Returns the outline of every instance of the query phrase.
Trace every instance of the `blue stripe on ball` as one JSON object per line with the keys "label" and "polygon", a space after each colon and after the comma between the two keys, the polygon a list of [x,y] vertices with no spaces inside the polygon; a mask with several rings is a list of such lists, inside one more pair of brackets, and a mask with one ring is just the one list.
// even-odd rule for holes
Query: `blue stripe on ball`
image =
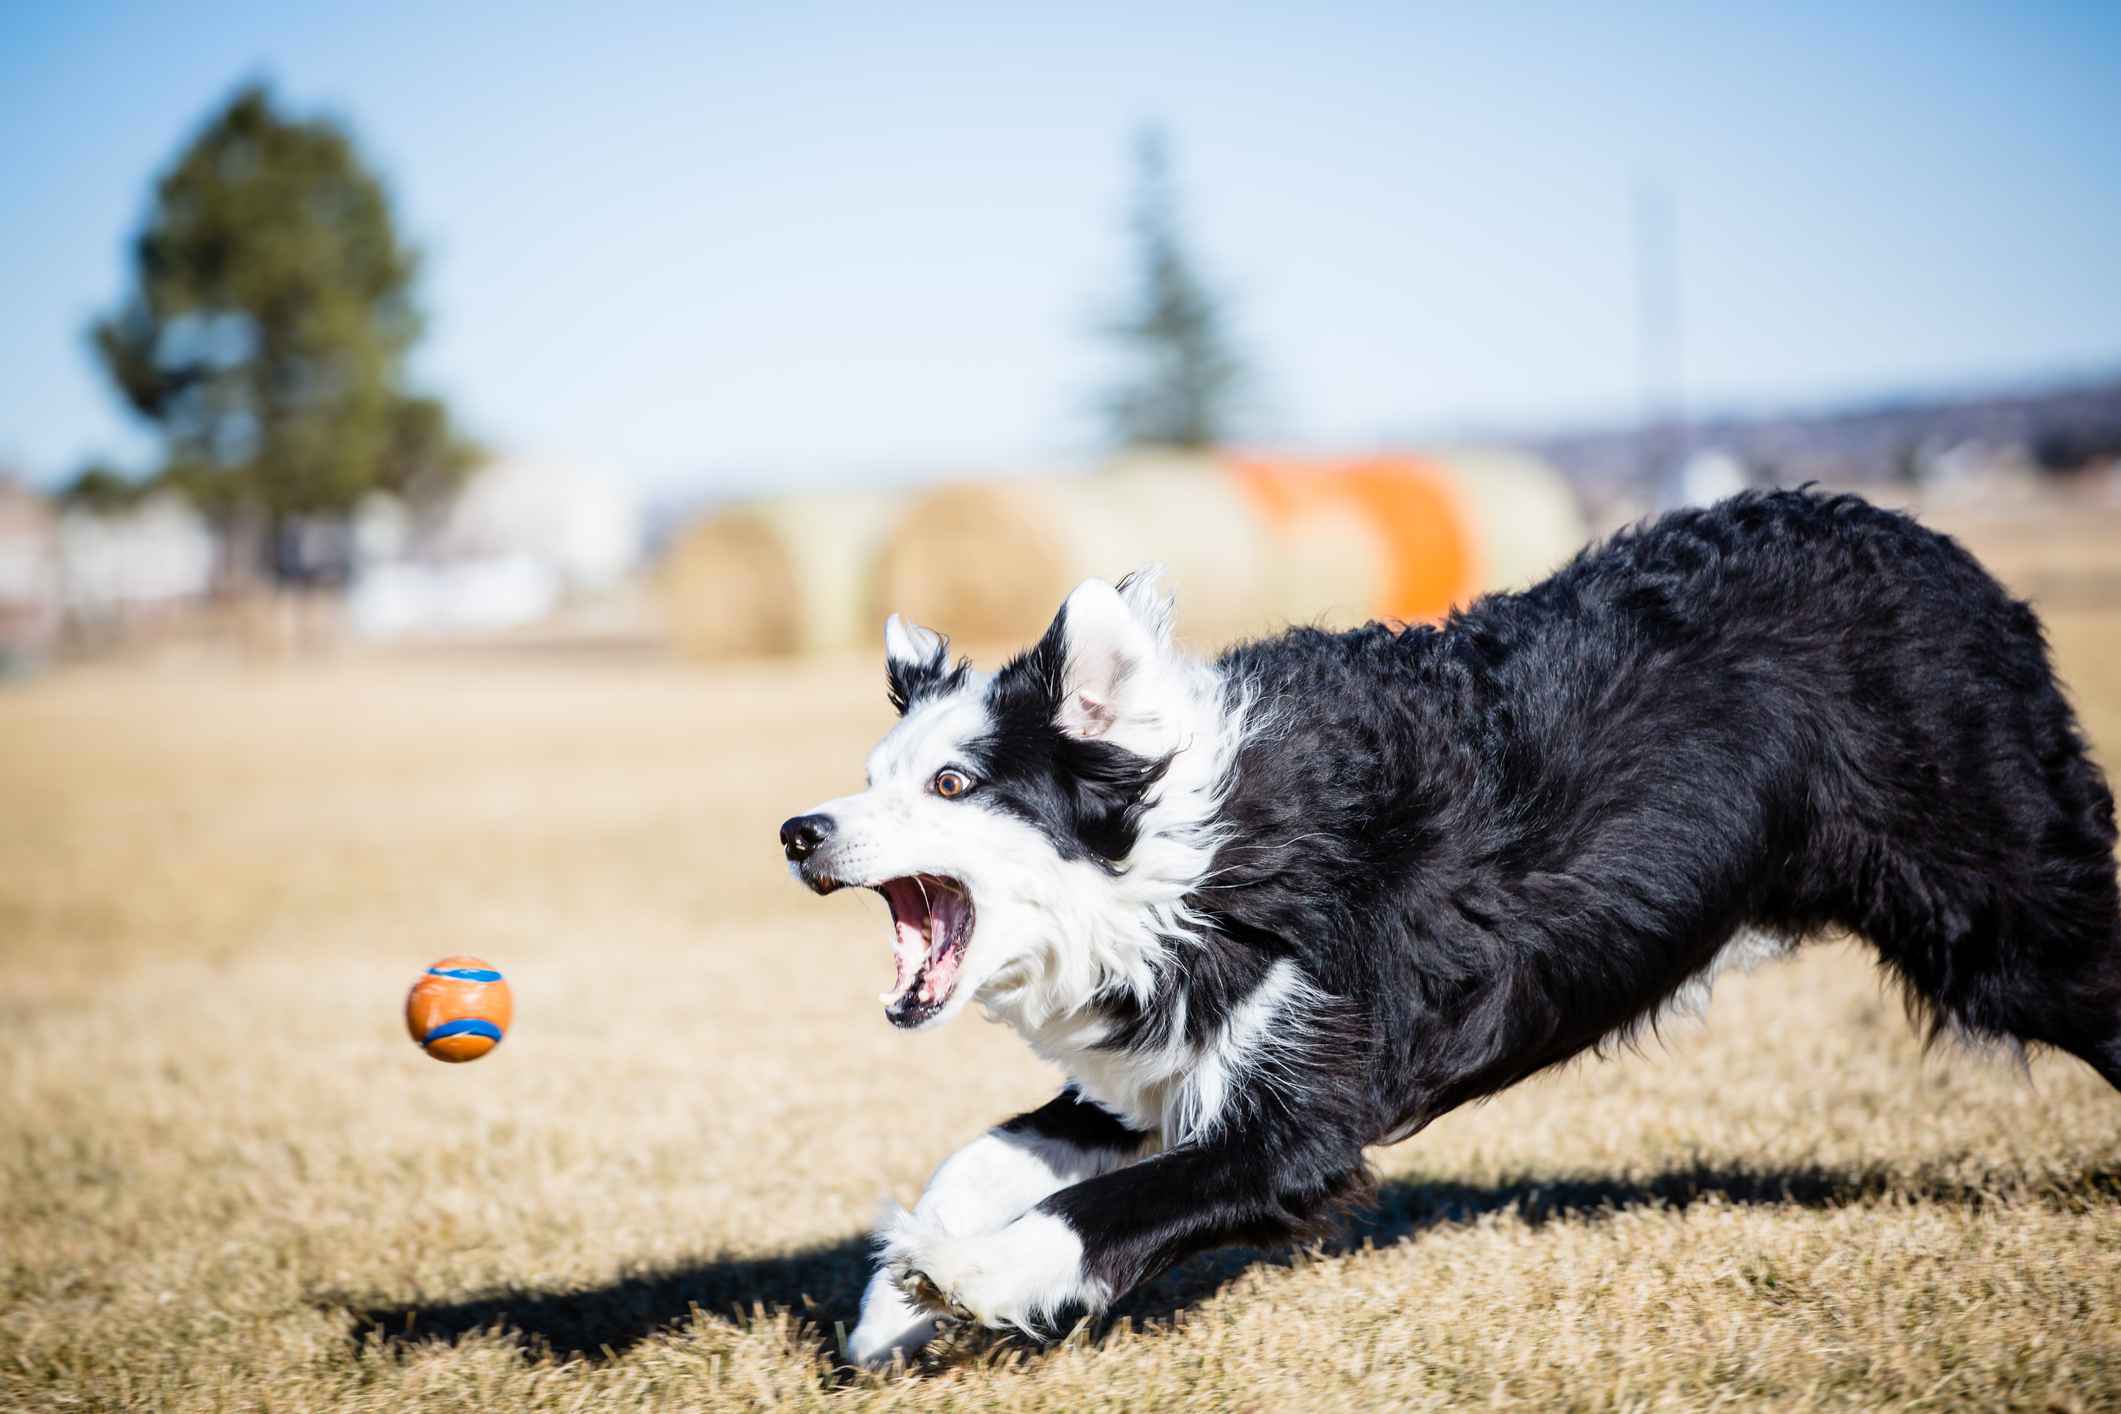
{"label": "blue stripe on ball", "polygon": [[488,983],[502,980],[502,972],[489,969],[454,968],[429,967],[427,975],[484,983]]}
{"label": "blue stripe on ball", "polygon": [[422,1045],[427,1047],[440,1040],[463,1035],[484,1037],[498,1043],[503,1037],[503,1031],[491,1022],[480,1019],[461,1019],[448,1022],[436,1027],[428,1033]]}

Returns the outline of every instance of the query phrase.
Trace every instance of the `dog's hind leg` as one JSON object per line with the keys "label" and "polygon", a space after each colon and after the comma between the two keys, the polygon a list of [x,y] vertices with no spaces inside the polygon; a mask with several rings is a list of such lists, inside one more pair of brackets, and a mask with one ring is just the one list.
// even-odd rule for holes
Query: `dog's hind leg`
{"label": "dog's hind leg", "polygon": [[2121,895],[2114,874],[2111,814],[2097,810],[2084,829],[2047,831],[2040,857],[1981,861],[1985,867],[1954,869],[1937,860],[1888,855],[1872,905],[1847,921],[1873,943],[1939,1028],[2054,1047],[2080,1057],[2121,1090]]}
{"label": "dog's hind leg", "polygon": [[[1804,875],[1821,889],[1807,909],[1869,939],[1935,1022],[1974,1034],[2055,1047],[2081,1057],[2121,1090],[2121,887],[2116,878],[2113,796],[2048,662],[2037,621],[2023,604],[1986,614],[1989,630],[1939,655],[1960,672],[1957,692],[1908,696],[1896,714],[1873,713],[1872,748],[1863,763],[1815,782],[1811,798],[1841,803],[1817,819]],[[1934,683],[1903,663],[1902,680]]]}
{"label": "dog's hind leg", "polygon": [[843,1352],[850,1362],[871,1367],[888,1364],[894,1355],[910,1355],[934,1337],[937,1317],[902,1289],[893,1271],[896,1256],[912,1246],[949,1237],[970,1238],[1000,1230],[1057,1190],[1131,1161],[1142,1153],[1148,1139],[1069,1090],[1039,1109],[999,1125],[956,1152],[939,1167],[912,1212],[895,1212],[877,1235],[883,1259],[864,1293],[860,1319]]}
{"label": "dog's hind leg", "polygon": [[1852,929],[1868,939],[1907,988],[1913,1010],[1926,1015],[1935,1031],[1956,1031],[1976,1039],[2004,1039],[2060,1049],[2080,1057],[2121,1090],[2121,918],[2110,856],[2057,862],[2039,873],[2009,879],[1992,870],[1952,875],[1903,859],[1877,904],[1847,920]]}
{"label": "dog's hind leg", "polygon": [[2116,829],[2112,796],[2102,773],[2087,754],[2071,719],[2062,718],[2067,729],[2054,732],[2065,748],[2050,774],[2056,823],[2050,830],[2050,861],[2040,872],[2039,886],[2046,908],[2043,920],[2053,936],[2048,947],[2041,950],[2036,965],[2051,982],[2032,1013],[2044,1023],[2044,1033],[2034,1037],[2077,1055],[2095,1068],[2117,1090],[2121,1090],[2121,881],[2115,876]]}
{"label": "dog's hind leg", "polygon": [[2104,1033],[2097,1036],[2088,1035],[2075,1042],[2057,1044],[2079,1056],[2094,1068],[2117,1090],[2121,1090],[2121,1021],[2110,1021]]}
{"label": "dog's hind leg", "polygon": [[2121,944],[2110,943],[2101,948],[2085,947],[2061,958],[2043,959],[2048,964],[2001,969],[1961,989],[1944,1007],[1945,1014],[1978,1035],[2004,1035],[2026,1043],[2055,1047],[2083,1060],[2121,1091]]}
{"label": "dog's hind leg", "polygon": [[2116,921],[2099,940],[2054,950],[2053,965],[2024,978],[2015,979],[2011,1033],[2025,1040],[2046,1044],[2078,1056],[2121,1091],[2121,920]]}

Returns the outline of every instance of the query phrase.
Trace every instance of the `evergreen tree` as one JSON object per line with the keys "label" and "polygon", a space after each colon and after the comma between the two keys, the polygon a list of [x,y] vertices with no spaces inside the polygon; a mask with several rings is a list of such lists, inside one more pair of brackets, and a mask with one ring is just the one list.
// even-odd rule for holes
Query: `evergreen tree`
{"label": "evergreen tree", "polygon": [[1120,351],[1127,370],[1100,403],[1111,435],[1122,444],[1200,447],[1227,438],[1247,379],[1245,362],[1233,344],[1226,300],[1204,280],[1185,242],[1168,144],[1160,130],[1152,127],[1140,132],[1135,143],[1136,187],[1129,226],[1136,259],[1136,284],[1125,313],[1105,325],[1103,333]]}
{"label": "evergreen tree", "polygon": [[453,434],[441,403],[405,392],[404,358],[422,328],[412,292],[417,255],[398,240],[384,187],[364,166],[346,133],[326,120],[294,121],[280,114],[263,86],[239,90],[158,181],[146,225],[134,244],[134,287],[118,311],[93,326],[94,346],[126,402],[160,428],[166,452],[160,480],[183,490],[223,523],[248,519],[269,533],[290,515],[341,513],[372,489],[418,494],[446,489],[469,471],[473,453]]}

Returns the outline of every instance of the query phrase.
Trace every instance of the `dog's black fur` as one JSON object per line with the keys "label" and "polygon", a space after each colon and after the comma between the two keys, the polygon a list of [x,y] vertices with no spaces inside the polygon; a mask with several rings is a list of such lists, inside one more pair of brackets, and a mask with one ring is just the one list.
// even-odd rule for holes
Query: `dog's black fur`
{"label": "dog's black fur", "polygon": [[[1209,924],[1151,1004],[1111,1001],[1114,1047],[1158,1045],[1177,1014],[1192,1031],[1215,1026],[1278,958],[1290,958],[1338,1007],[1281,1058],[1301,1084],[1260,1089],[1213,1136],[1072,1186],[1043,1202],[1082,1236],[1085,1268],[1121,1293],[1195,1249],[1303,1235],[1367,1184],[1361,1150],[1642,1026],[1743,927],[1793,941],[1840,929],[1867,938],[1933,1025],[2067,1050],[2121,1088],[2121,929],[2112,798],[2051,669],[2039,622],[1952,540],[1854,497],[1779,491],[1674,514],[1612,538],[1527,592],[1484,597],[1438,626],[1303,629],[1229,650],[1217,666],[1275,725],[1244,748],[1224,810],[1232,832],[1191,903]],[[1101,860],[1123,851],[1114,781],[1155,789],[1156,762],[1098,760],[1096,782],[1075,779],[1055,733],[1057,626],[1049,641],[1006,668],[988,692],[1002,720],[1021,719],[986,767],[1034,798],[1041,823]],[[1009,1126],[1090,1147],[1138,1148],[1142,1137],[1071,1091]],[[902,701],[924,684],[894,681]]]}

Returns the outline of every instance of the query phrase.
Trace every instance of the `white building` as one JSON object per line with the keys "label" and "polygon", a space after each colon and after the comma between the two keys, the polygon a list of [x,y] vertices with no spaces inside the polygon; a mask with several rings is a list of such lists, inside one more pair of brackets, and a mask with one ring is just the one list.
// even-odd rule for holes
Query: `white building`
{"label": "white building", "polygon": [[18,482],[0,478],[0,674],[33,666],[55,642],[60,621],[59,598],[60,576],[56,519],[45,500]]}
{"label": "white building", "polygon": [[549,615],[570,596],[612,588],[636,568],[643,553],[645,521],[642,503],[630,480],[611,470],[561,462],[503,459],[479,469],[432,528],[417,532],[382,506],[366,507],[356,518],[357,571],[348,601],[349,622],[357,633],[372,637],[491,631],[537,621]]}
{"label": "white building", "polygon": [[434,549],[439,558],[452,561],[524,555],[550,568],[569,591],[599,590],[614,585],[638,565],[644,539],[644,512],[639,494],[624,476],[612,470],[555,461],[498,460],[477,472],[450,509]]}
{"label": "white building", "polygon": [[59,519],[58,542],[62,601],[67,615],[86,621],[114,620],[136,612],[204,598],[211,587],[217,558],[217,541],[206,519],[177,493],[164,490],[125,511],[101,515],[84,509],[67,510]]}

